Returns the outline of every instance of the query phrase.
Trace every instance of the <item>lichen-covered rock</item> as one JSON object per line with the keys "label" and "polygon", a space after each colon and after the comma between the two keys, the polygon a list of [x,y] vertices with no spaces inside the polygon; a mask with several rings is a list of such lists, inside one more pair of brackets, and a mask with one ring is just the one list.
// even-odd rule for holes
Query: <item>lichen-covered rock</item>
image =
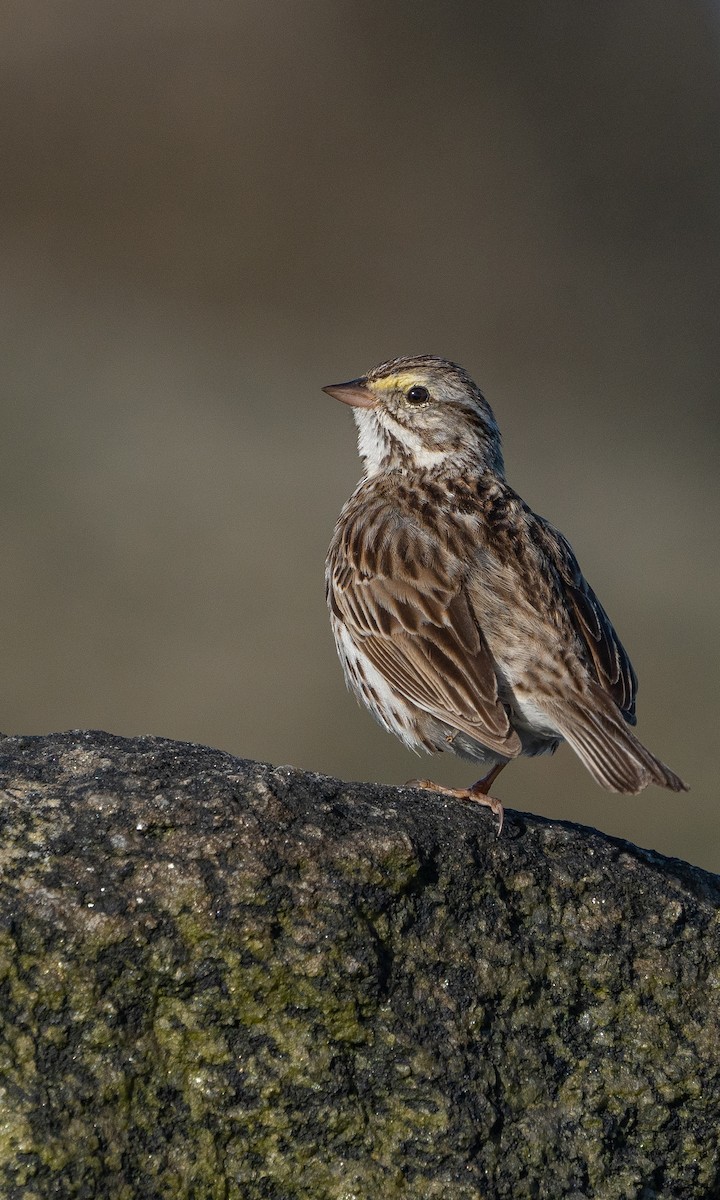
{"label": "lichen-covered rock", "polygon": [[720,977],[717,879],[693,868],[583,829],[510,812],[499,840],[489,811],[427,793],[359,785],[231,758],[217,751],[168,741],[74,733],[0,739],[0,1194],[4,1199],[215,1200],[460,1200],[712,1198],[720,1196]]}

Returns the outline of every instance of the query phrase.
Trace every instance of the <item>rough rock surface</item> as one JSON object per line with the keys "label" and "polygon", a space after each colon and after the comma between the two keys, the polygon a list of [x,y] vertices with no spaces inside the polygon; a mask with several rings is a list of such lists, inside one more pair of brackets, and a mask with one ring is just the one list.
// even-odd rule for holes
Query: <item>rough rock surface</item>
{"label": "rough rock surface", "polygon": [[720,1197],[720,988],[718,880],[704,872],[581,828],[510,811],[500,840],[489,811],[426,793],[360,785],[242,760],[210,749],[157,739],[124,739],[99,732],[0,739],[0,1195],[6,1200],[61,1198],[237,1200],[328,1200],[590,1198]]}

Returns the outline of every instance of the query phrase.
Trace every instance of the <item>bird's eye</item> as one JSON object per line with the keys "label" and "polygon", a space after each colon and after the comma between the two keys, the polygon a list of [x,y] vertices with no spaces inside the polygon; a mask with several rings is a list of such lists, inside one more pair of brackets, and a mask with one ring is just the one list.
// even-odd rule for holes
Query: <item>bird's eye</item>
{"label": "bird's eye", "polygon": [[421,385],[415,385],[407,391],[406,396],[407,400],[413,404],[422,404],[428,401],[430,397],[428,389]]}

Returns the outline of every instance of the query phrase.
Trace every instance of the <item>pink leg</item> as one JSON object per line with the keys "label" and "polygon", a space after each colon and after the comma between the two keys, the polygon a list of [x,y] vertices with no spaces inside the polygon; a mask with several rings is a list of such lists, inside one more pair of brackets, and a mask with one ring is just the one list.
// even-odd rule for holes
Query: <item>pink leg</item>
{"label": "pink leg", "polygon": [[488,774],[466,789],[450,789],[429,780],[410,780],[406,786],[413,786],[470,801],[489,807],[498,818],[497,837],[501,834],[504,818],[504,811],[502,803],[496,798],[489,795],[487,791],[507,763],[501,763],[492,768]]}
{"label": "pink leg", "polygon": [[492,768],[487,774],[472,785],[469,790],[478,794],[487,795],[491,786],[508,763],[499,763]]}

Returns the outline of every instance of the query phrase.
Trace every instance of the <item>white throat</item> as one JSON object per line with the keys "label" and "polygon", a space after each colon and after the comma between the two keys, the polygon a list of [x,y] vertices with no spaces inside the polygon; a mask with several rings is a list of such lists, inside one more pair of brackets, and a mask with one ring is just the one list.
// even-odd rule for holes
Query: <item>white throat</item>
{"label": "white throat", "polygon": [[451,456],[451,451],[427,448],[418,434],[398,423],[386,410],[380,416],[376,410],[359,408],[354,408],[353,414],[358,430],[358,445],[359,453],[364,463],[366,477],[376,474],[386,466],[392,438],[401,444],[412,458],[414,468],[421,470],[439,466]]}

